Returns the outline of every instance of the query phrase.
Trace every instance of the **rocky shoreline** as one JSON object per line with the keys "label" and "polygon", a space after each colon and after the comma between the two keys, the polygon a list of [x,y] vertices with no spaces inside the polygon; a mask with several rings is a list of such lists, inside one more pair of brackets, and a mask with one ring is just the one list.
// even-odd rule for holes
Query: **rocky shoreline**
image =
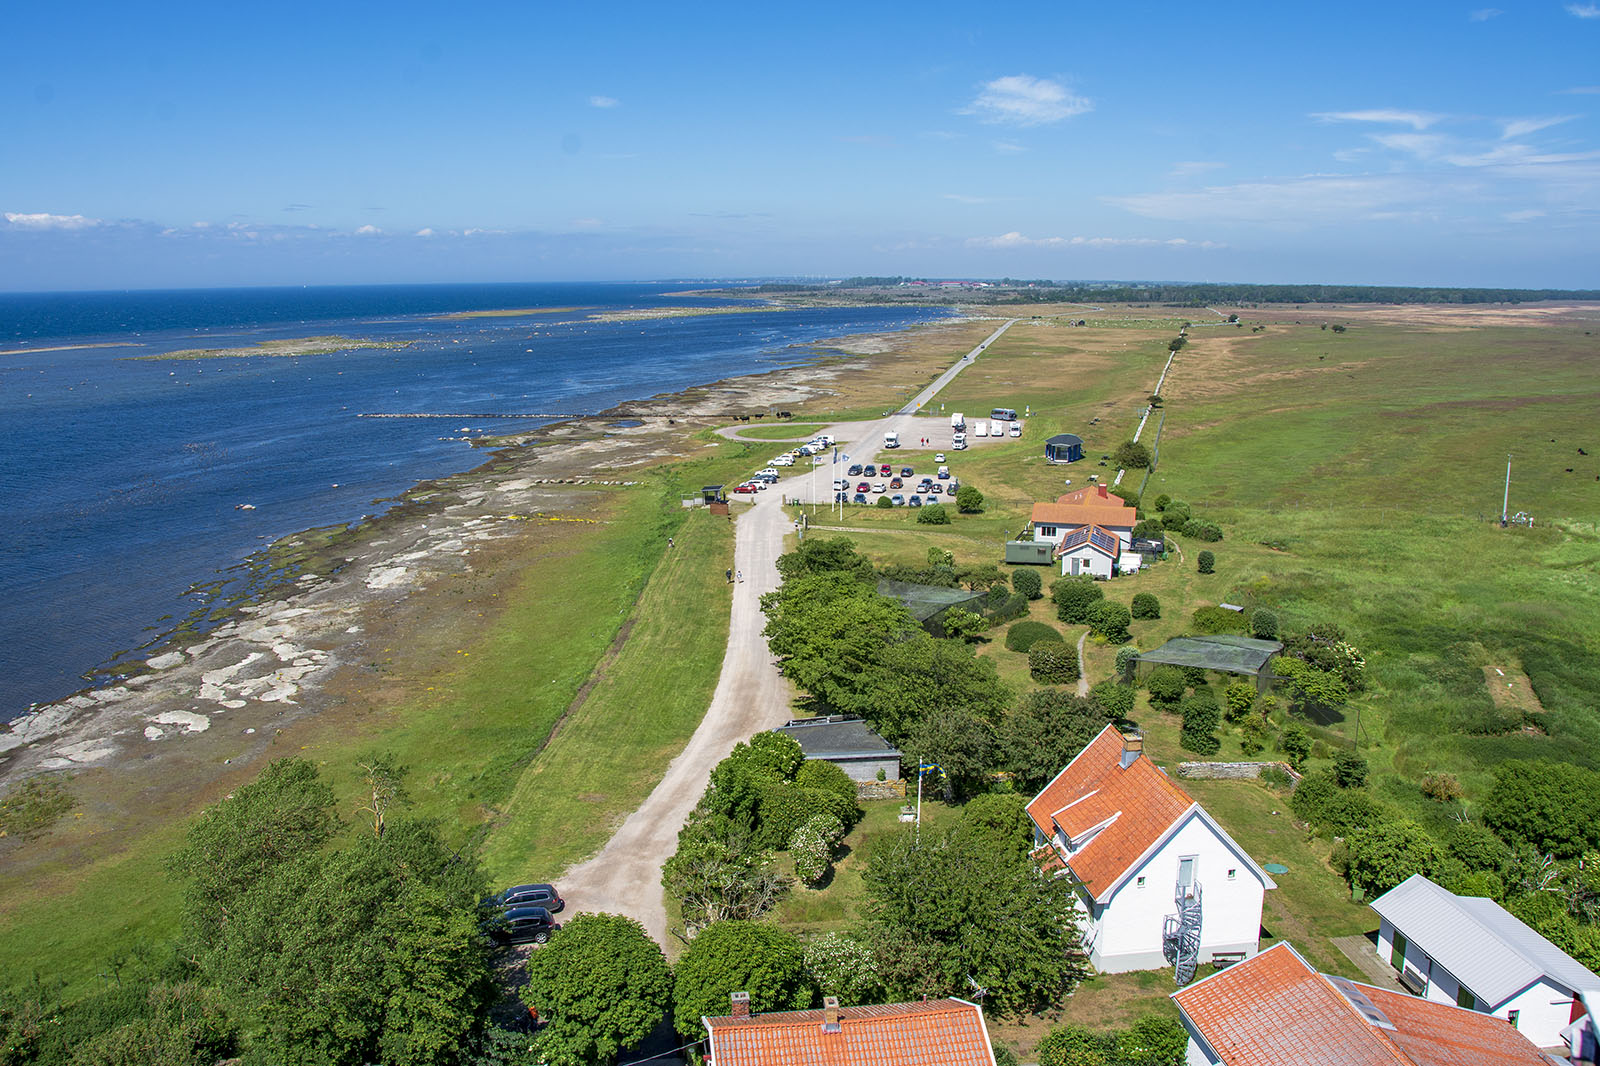
{"label": "rocky shoreline", "polygon": [[[366,641],[374,624],[397,612],[415,610],[444,579],[491,566],[514,566],[517,553],[536,545],[543,522],[582,519],[588,494],[632,483],[629,472],[711,447],[694,439],[700,430],[726,422],[730,411],[764,412],[801,406],[834,391],[839,379],[867,361],[836,358],[821,345],[813,362],[621,404],[590,418],[545,426],[531,433],[496,440],[494,456],[467,472],[414,485],[384,513],[348,530],[307,530],[282,539],[258,554],[257,561],[292,559],[253,601],[225,605],[222,619],[202,632],[187,631],[110,684],[37,707],[0,730],[0,790],[34,775],[56,771],[133,768],[156,773],[170,759],[209,761],[218,771],[261,757],[279,731],[299,718],[333,711],[344,701],[329,697],[330,683],[342,669],[355,669],[374,656]],[[871,351],[882,346],[862,342],[855,350]]]}

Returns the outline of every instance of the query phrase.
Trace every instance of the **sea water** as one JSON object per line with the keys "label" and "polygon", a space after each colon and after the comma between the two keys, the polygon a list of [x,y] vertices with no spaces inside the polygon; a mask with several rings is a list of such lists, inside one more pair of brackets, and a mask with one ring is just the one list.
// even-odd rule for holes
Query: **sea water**
{"label": "sea water", "polygon": [[[814,353],[804,346],[834,335],[892,330],[944,314],[927,308],[818,308],[604,323],[584,321],[589,312],[725,302],[666,295],[682,285],[563,285],[405,286],[0,296],[0,372],[0,722],[85,686],[92,670],[139,657],[208,598],[224,595],[247,580],[249,557],[277,538],[300,530],[359,521],[415,482],[470,469],[488,456],[451,437],[527,430],[542,420],[359,419],[371,412],[594,413],[626,400],[803,362]],[[239,348],[265,341],[327,334],[410,344],[402,349],[365,349],[320,356],[142,360],[130,357],[194,348]],[[513,318],[439,319],[452,311],[537,307],[584,309]]]}

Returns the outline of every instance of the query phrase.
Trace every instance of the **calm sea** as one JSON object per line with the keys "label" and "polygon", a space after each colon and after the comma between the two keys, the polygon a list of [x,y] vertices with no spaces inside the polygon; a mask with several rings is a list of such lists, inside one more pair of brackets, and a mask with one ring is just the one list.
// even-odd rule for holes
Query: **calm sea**
{"label": "calm sea", "polygon": [[[559,324],[582,316],[564,311],[535,318],[440,320],[443,311],[569,306],[592,310],[714,303],[666,296],[670,286],[565,284],[373,287],[22,295],[1,295],[0,374],[0,722],[86,685],[86,673],[143,653],[206,600],[241,587],[250,555],[274,539],[301,529],[357,521],[418,480],[471,469],[487,455],[441,437],[459,436],[463,423],[483,432],[514,432],[537,422],[359,419],[358,412],[597,412],[616,403],[804,361],[803,344],[846,333],[892,330],[944,314],[935,310],[828,308],[606,324]],[[402,350],[364,350],[328,356],[138,361],[129,356],[324,334],[414,342]],[[122,345],[49,351],[46,347]]]}

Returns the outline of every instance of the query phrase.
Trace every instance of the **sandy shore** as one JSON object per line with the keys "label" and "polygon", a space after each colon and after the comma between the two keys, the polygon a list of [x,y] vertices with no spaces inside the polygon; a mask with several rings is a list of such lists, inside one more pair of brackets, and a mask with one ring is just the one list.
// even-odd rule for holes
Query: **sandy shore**
{"label": "sandy shore", "polygon": [[[258,601],[239,604],[201,639],[160,647],[137,675],[42,706],[0,729],[0,788],[8,788],[32,775],[54,771],[110,770],[159,780],[167,763],[181,763],[192,777],[197,764],[229,776],[264,757],[280,730],[306,716],[352,713],[339,679],[373,658],[372,640],[403,641],[408,617],[440,625],[438,612],[460,611],[445,595],[429,598],[449,578],[496,568],[514,568],[519,554],[537,550],[543,528],[552,520],[583,517],[595,493],[630,481],[629,473],[709,447],[694,438],[697,431],[726,423],[729,413],[797,408],[839,391],[841,379],[871,373],[872,360],[821,359],[818,363],[733,379],[617,406],[592,418],[549,426],[524,436],[504,439],[492,458],[469,472],[413,486],[384,514],[351,531],[313,530],[282,539],[261,556],[282,570]],[[880,336],[839,341],[846,351],[881,351],[888,343]]]}

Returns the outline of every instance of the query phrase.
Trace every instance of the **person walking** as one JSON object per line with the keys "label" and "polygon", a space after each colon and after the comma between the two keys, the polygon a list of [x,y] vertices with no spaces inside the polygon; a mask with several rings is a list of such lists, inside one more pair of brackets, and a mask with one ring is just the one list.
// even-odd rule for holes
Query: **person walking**
{"label": "person walking", "polygon": [[741,583],[743,582],[742,570],[737,572],[737,581]]}
{"label": "person walking", "polygon": [[733,571],[731,568],[727,570],[727,577],[728,583],[733,583]]}

